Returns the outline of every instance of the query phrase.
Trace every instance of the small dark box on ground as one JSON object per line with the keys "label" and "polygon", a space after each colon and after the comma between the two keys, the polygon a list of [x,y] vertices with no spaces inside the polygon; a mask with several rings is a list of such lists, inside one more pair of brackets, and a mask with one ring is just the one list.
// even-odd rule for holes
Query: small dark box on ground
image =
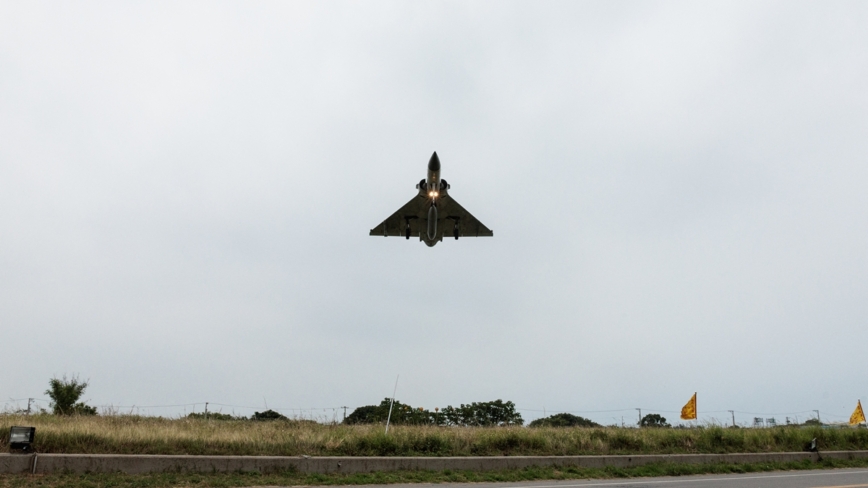
{"label": "small dark box on ground", "polygon": [[26,427],[15,426],[11,427],[9,441],[11,449],[16,450],[31,451],[35,436],[36,427]]}

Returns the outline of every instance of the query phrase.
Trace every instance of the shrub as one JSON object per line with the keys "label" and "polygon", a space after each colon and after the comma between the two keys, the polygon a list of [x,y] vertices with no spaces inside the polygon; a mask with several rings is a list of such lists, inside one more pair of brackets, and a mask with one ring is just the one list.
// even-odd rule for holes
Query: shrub
{"label": "shrub", "polygon": [[528,427],[601,427],[599,424],[583,417],[574,415],[567,413],[560,413],[551,416],[535,420],[530,423]]}
{"label": "shrub", "polygon": [[383,423],[388,419],[391,404],[391,423],[398,425],[444,425],[467,426],[494,426],[523,425],[523,420],[520,414],[515,409],[514,402],[498,400],[489,402],[475,402],[467,405],[461,404],[459,408],[448,406],[439,412],[433,412],[420,408],[415,408],[396,400],[392,403],[391,399],[386,398],[378,405],[370,405],[357,408],[345,419],[344,424],[360,424]]}
{"label": "shrub", "polygon": [[640,422],[640,427],[670,427],[665,418],[658,414],[648,414],[643,417]]}
{"label": "shrub", "polygon": [[370,405],[356,408],[344,421],[345,424],[366,424],[379,422],[381,417],[378,406]]}
{"label": "shrub", "polygon": [[72,414],[77,415],[97,415],[97,411],[96,407],[90,406],[80,402],[72,405]]}
{"label": "shrub", "polygon": [[443,422],[443,414],[439,413],[431,412],[422,408],[414,408],[399,401],[395,400],[393,404],[391,398],[386,398],[378,405],[372,405],[356,408],[343,422],[347,424],[361,424],[384,423],[389,417],[390,405],[391,407],[391,416],[390,423],[398,425],[441,425]]}
{"label": "shrub", "polygon": [[251,416],[251,420],[288,420],[286,416],[270,409],[263,412],[256,412]]}
{"label": "shrub", "polygon": [[187,415],[187,418],[192,419],[198,419],[203,420],[207,419],[212,420],[224,420],[228,421],[233,420],[248,420],[244,417],[238,417],[228,414],[221,413],[217,412],[210,412],[206,414],[204,413],[191,413]]}

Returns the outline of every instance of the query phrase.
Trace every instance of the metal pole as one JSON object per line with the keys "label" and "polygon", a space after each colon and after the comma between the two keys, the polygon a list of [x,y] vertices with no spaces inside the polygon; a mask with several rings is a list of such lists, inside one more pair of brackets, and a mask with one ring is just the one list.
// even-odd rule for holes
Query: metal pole
{"label": "metal pole", "polygon": [[33,399],[32,398],[28,398],[27,415],[30,415],[31,411],[31,403]]}
{"label": "metal pole", "polygon": [[396,382],[393,391],[393,395],[391,399],[389,412],[387,418],[387,423],[385,429],[385,434],[388,434],[388,432],[390,420],[392,409],[394,402],[396,392],[399,376],[399,374],[396,378]]}
{"label": "metal pole", "polygon": [[638,409],[639,415],[639,421],[637,425],[639,425],[640,428],[641,426],[642,415],[641,412],[641,408],[636,408],[637,411]]}
{"label": "metal pole", "polygon": [[205,409],[204,411],[206,421],[208,418],[208,406],[209,402],[205,402]]}
{"label": "metal pole", "polygon": [[345,423],[346,417],[346,411],[348,407],[346,406],[340,407],[343,408],[343,420]]}
{"label": "metal pole", "polygon": [[733,427],[735,427],[734,412],[733,410],[729,410],[729,411],[732,415],[732,421]]}
{"label": "metal pole", "polygon": [[813,411],[817,413],[817,419],[820,424],[822,424],[820,417],[820,413],[819,410],[815,410]]}

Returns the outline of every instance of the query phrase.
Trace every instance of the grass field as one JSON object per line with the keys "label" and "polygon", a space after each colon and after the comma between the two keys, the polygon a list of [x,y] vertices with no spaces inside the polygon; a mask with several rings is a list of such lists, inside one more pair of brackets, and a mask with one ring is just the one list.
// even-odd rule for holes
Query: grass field
{"label": "grass field", "polygon": [[352,485],[407,483],[474,482],[493,482],[545,480],[597,479],[629,478],[655,476],[681,476],[701,474],[749,473],[770,471],[868,467],[868,460],[826,460],[819,463],[809,461],[785,463],[735,464],[714,464],[694,465],[663,463],[631,468],[534,468],[488,472],[452,471],[407,471],[345,475],[302,474],[291,472],[272,474],[239,473],[221,474],[192,474],[166,473],[143,475],[103,474],[15,475],[0,475],[0,488],[113,488],[218,487]]}
{"label": "grass field", "polygon": [[49,415],[0,415],[0,449],[8,450],[9,427],[15,424],[37,427],[35,449],[43,453],[185,454],[198,455],[426,456],[541,455],[766,452],[803,451],[812,438],[817,438],[821,450],[868,450],[868,429],[805,427],[785,427],[754,429],[734,429],[714,426],[690,429],[582,428],[542,428],[508,427],[484,428],[456,427],[393,426],[387,436],[380,425],[349,426],[290,421],[224,421],[125,416],[65,417]]}

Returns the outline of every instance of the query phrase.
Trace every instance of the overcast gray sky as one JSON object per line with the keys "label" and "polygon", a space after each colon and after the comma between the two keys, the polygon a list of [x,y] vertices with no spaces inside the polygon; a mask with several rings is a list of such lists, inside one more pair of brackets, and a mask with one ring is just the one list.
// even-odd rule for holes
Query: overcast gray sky
{"label": "overcast gray sky", "polygon": [[[92,381],[85,398],[94,405],[175,405],[212,402],[225,412],[251,414],[253,409],[357,406],[376,403],[390,394],[398,374],[398,400],[427,408],[494,399],[514,400],[526,419],[566,410],[606,423],[635,422],[636,406],[672,419],[696,390],[701,420],[751,420],[757,413],[806,417],[815,408],[830,420],[847,420],[858,398],[868,400],[868,279],[868,28],[866,2],[47,2],[0,2],[0,326],[5,366],[0,369],[0,399],[10,408],[26,397],[43,398],[49,377],[75,373]],[[496,233],[493,238],[446,240],[432,249],[417,240],[371,238],[367,232],[411,198],[435,149],[454,198]],[[153,415],[178,415],[194,406],[142,409]],[[332,409],[304,413],[330,419]]]}

